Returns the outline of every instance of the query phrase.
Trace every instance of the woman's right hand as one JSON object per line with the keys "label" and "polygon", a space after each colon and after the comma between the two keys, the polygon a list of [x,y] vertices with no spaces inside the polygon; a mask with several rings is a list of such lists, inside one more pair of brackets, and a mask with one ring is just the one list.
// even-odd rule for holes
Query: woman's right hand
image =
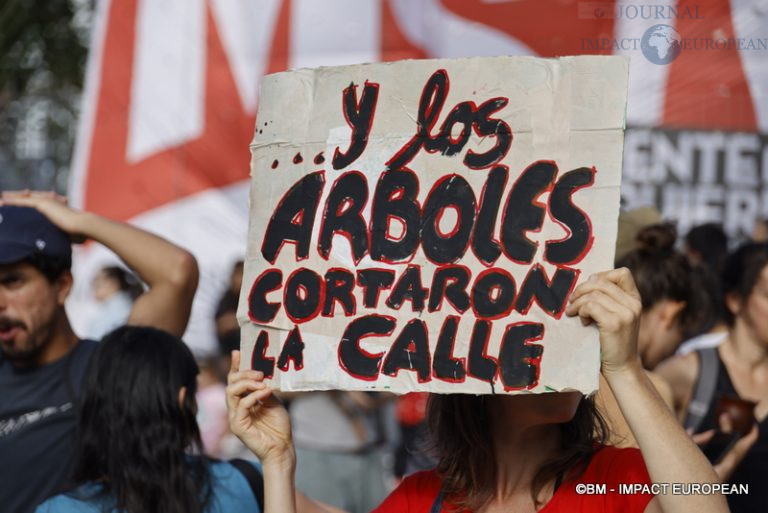
{"label": "woman's right hand", "polygon": [[272,464],[282,464],[295,465],[295,453],[292,441],[290,421],[288,413],[282,404],[273,394],[271,389],[263,382],[264,376],[261,372],[250,370],[239,371],[240,361],[240,351],[233,351],[231,367],[228,377],[228,384],[226,391],[230,429],[249,449],[257,455],[265,467]]}

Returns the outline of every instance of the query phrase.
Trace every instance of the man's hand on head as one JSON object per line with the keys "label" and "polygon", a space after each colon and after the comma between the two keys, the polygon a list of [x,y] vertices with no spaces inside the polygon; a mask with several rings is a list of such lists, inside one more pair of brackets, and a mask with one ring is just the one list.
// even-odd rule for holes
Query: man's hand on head
{"label": "man's hand on head", "polygon": [[63,196],[52,191],[37,191],[23,190],[21,191],[3,191],[0,195],[0,205],[11,205],[35,208],[44,215],[59,228],[69,234],[74,242],[83,242],[86,236],[82,233],[84,213],[69,207],[67,197]]}

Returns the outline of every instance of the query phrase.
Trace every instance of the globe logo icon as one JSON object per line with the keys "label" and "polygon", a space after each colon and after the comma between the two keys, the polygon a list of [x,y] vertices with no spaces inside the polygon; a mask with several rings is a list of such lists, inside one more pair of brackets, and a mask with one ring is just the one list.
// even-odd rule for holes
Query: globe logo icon
{"label": "globe logo icon", "polygon": [[673,27],[663,24],[657,24],[646,30],[641,39],[641,49],[645,57],[651,62],[658,65],[667,65],[674,61],[679,55],[682,49],[682,39],[680,35]]}

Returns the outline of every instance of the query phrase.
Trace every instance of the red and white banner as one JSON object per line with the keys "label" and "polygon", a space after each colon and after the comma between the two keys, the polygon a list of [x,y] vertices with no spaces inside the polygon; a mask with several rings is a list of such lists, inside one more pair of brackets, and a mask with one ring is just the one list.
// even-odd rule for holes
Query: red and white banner
{"label": "red and white banner", "polygon": [[[195,252],[201,264],[201,284],[186,339],[199,352],[215,348],[212,320],[215,301],[225,285],[232,261],[244,257],[247,221],[248,144],[253,134],[261,75],[287,69],[415,58],[508,55],[556,56],[586,54],[617,54],[631,56],[628,126],[709,131],[768,132],[768,51],[760,43],[768,41],[768,7],[751,0],[720,0],[632,2],[598,2],[513,0],[103,0],[99,5],[92,42],[82,117],[70,189],[73,204],[112,218],[129,221],[148,228]],[[75,270],[79,285],[72,308],[77,327],[89,313],[82,300],[95,270],[111,257],[99,248],[81,250]],[[654,64],[646,55],[647,32],[657,25],[664,25],[683,48],[669,65]],[[768,174],[765,150],[755,160],[759,177]],[[755,214],[768,213],[768,205],[759,204]]]}

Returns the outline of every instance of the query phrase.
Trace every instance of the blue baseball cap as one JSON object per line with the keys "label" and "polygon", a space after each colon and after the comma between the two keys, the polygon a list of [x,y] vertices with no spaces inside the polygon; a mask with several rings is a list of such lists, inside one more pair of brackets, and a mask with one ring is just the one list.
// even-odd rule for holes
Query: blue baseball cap
{"label": "blue baseball cap", "polygon": [[71,267],[71,242],[68,234],[57,227],[44,215],[34,208],[8,205],[2,205],[0,209],[0,264],[10,264],[18,262],[35,255],[60,259],[65,261],[67,267]]}

